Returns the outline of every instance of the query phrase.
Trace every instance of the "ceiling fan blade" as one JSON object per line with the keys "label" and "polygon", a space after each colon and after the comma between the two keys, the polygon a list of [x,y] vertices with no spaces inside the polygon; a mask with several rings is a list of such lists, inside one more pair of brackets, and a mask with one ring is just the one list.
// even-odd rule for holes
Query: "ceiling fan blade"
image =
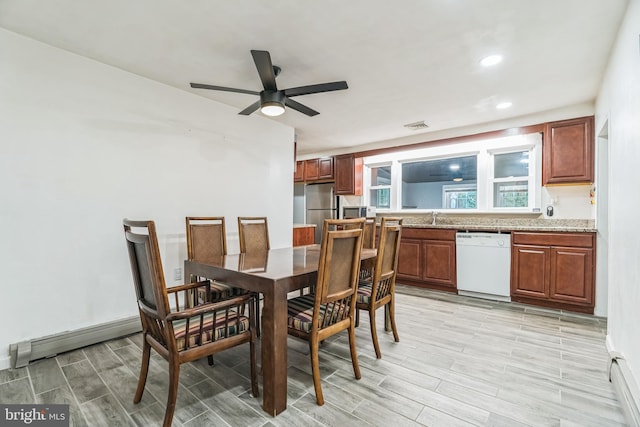
{"label": "ceiling fan blade", "polygon": [[272,91],[277,91],[275,76],[273,65],[268,51],[251,50],[252,55],[259,75],[263,86],[265,90]]}
{"label": "ceiling fan blade", "polygon": [[347,81],[339,81],[328,83],[303,86],[293,88],[285,89],[284,92],[287,97],[297,96],[317,93],[333,91],[348,89]]}
{"label": "ceiling fan blade", "polygon": [[257,95],[261,93],[254,91],[241,89],[233,88],[218,86],[204,84],[194,83],[190,83],[191,88],[206,89],[223,91]]}
{"label": "ceiling fan blade", "polygon": [[252,104],[243,110],[238,113],[238,114],[243,115],[249,115],[254,112],[260,108],[261,102],[259,99],[258,101]]}
{"label": "ceiling fan blade", "polygon": [[296,101],[286,98],[285,99],[285,105],[308,116],[312,117],[319,114],[319,112],[312,109]]}

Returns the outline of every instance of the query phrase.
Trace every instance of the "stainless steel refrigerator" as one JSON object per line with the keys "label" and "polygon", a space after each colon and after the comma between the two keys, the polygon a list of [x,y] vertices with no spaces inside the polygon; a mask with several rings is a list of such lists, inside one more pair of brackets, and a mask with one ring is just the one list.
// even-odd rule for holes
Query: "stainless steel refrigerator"
{"label": "stainless steel refrigerator", "polygon": [[337,198],[334,193],[334,187],[333,183],[326,183],[322,184],[307,184],[305,190],[306,220],[307,224],[316,224],[315,237],[315,243],[320,243],[322,235],[323,223],[325,219],[333,219],[337,218],[338,206]]}

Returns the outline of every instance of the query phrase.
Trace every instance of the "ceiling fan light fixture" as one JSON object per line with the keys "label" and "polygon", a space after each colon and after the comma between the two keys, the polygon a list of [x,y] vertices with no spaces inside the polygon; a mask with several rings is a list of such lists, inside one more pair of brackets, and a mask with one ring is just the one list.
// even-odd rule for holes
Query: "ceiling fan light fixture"
{"label": "ceiling fan light fixture", "polygon": [[263,114],[272,117],[279,116],[285,112],[284,101],[284,94],[280,91],[263,91],[260,96],[261,98],[261,102],[260,109]]}
{"label": "ceiling fan light fixture", "polygon": [[272,117],[278,116],[282,115],[285,111],[285,106],[280,103],[272,101],[261,104],[261,112],[265,115]]}

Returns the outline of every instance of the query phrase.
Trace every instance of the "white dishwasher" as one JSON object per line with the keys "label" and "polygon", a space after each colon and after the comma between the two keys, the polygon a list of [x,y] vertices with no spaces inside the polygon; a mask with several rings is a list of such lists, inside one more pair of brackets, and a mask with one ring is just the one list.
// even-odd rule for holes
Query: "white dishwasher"
{"label": "white dishwasher", "polygon": [[467,232],[457,232],[456,237],[456,244],[457,286],[459,294],[502,301],[510,301],[510,247],[511,235],[507,233]]}

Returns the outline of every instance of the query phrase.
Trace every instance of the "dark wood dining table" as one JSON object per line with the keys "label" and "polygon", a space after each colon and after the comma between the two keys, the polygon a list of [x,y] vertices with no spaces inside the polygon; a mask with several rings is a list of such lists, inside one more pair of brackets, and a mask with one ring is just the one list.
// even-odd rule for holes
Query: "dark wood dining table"
{"label": "dark wood dining table", "polygon": [[[275,249],[259,253],[226,255],[213,262],[208,263],[185,260],[184,265],[185,283],[193,275],[232,284],[234,286],[263,294],[261,333],[263,387],[263,402],[262,407],[269,415],[276,416],[287,408],[287,299],[289,292],[307,287],[315,283],[319,264],[320,244],[299,247]],[[361,260],[376,257],[376,249],[362,249]]]}

